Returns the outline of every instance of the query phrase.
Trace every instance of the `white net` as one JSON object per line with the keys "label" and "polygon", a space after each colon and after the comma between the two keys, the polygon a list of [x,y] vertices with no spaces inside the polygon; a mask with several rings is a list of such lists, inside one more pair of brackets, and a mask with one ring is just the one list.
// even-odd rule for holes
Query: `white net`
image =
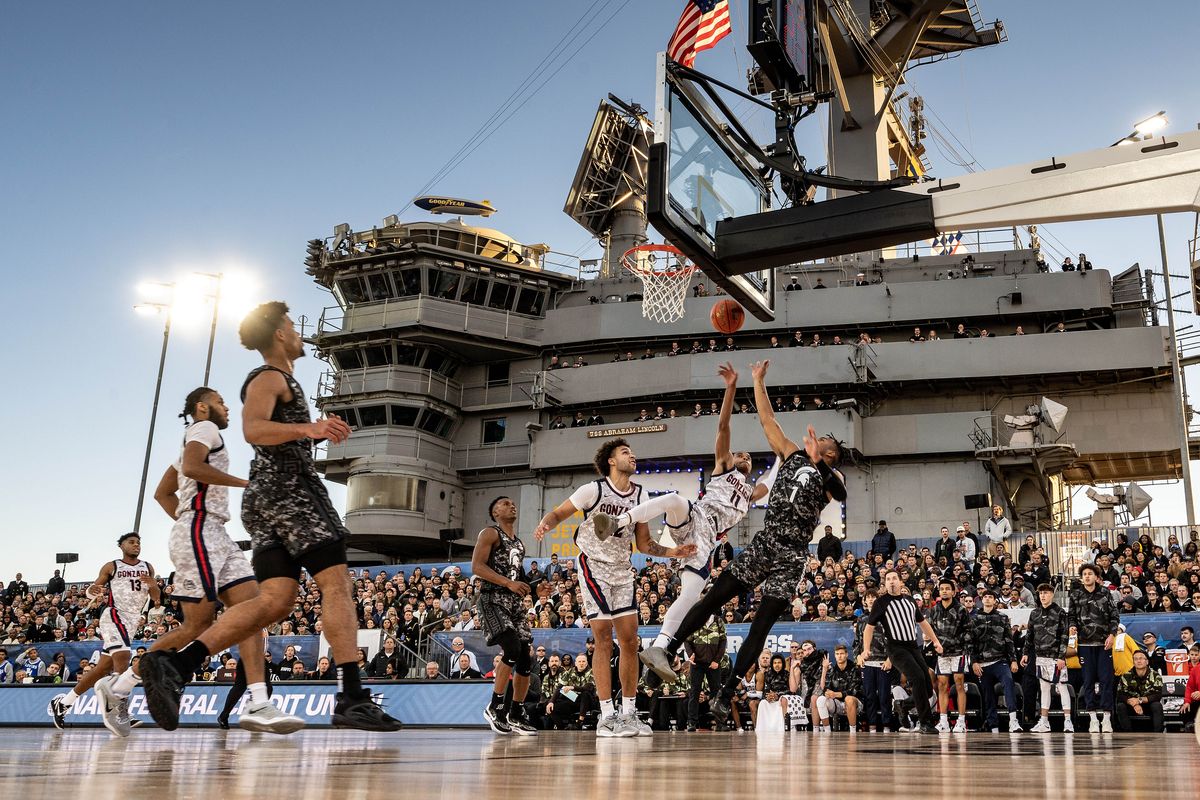
{"label": "white net", "polygon": [[662,324],[676,322],[684,316],[684,305],[689,284],[696,267],[686,261],[686,257],[677,249],[669,245],[642,245],[631,249],[623,255],[622,262],[625,268],[639,277],[643,285],[642,313],[644,318]]}

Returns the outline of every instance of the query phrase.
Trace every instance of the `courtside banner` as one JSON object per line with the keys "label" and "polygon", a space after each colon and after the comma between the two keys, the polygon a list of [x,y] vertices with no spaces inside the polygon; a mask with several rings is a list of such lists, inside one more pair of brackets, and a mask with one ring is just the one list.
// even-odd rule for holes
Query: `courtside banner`
{"label": "courtside banner", "polygon": [[[389,713],[411,726],[478,726],[482,724],[482,711],[491,697],[491,681],[409,681],[397,683],[363,684]],[[272,700],[281,710],[299,717],[314,727],[329,727],[337,687],[335,683],[283,682],[272,684]],[[51,699],[71,687],[60,685],[0,686],[0,726],[49,726],[53,724],[48,708]],[[230,688],[230,684],[189,684],[180,703],[180,725],[214,726]],[[89,690],[73,706],[66,718],[68,725],[102,725],[97,697]],[[130,696],[130,715],[149,725],[153,725],[140,687]],[[234,709],[238,715],[249,698],[246,694]]]}

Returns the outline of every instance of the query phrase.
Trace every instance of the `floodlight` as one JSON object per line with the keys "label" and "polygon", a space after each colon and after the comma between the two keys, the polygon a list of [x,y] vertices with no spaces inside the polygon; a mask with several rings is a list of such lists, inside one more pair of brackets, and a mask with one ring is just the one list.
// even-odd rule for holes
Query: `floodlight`
{"label": "floodlight", "polygon": [[1042,397],[1039,409],[1041,418],[1043,422],[1051,427],[1057,432],[1061,433],[1063,424],[1068,411],[1067,407],[1048,398]]}
{"label": "floodlight", "polygon": [[1130,482],[1125,488],[1124,502],[1133,519],[1138,518],[1146,509],[1152,500],[1152,496],[1134,482]]}
{"label": "floodlight", "polygon": [[1164,110],[1135,124],[1134,129],[1139,135],[1148,136],[1166,127],[1168,123],[1168,119]]}

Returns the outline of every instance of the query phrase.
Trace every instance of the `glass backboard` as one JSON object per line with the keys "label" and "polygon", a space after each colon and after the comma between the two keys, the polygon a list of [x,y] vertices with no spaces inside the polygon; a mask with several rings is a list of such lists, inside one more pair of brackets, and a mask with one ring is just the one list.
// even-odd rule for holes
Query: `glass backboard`
{"label": "glass backboard", "polygon": [[716,230],[718,221],[765,212],[769,207],[769,187],[759,175],[754,160],[721,131],[720,117],[688,80],[671,77],[666,68],[665,54],[659,54],[655,129],[648,203],[649,220],[660,233],[693,260],[707,275],[760,320],[773,320],[774,298],[774,270],[768,269],[734,275],[724,268],[717,257]]}

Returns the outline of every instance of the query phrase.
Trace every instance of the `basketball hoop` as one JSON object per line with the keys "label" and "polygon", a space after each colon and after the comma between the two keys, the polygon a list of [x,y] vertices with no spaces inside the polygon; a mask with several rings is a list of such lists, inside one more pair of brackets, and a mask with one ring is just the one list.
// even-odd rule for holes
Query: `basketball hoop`
{"label": "basketball hoop", "polygon": [[690,278],[696,269],[695,265],[688,262],[685,255],[673,246],[664,244],[643,244],[630,249],[622,255],[622,265],[640,279],[643,285],[642,313],[644,318],[663,324],[675,322],[684,317],[684,303]]}

